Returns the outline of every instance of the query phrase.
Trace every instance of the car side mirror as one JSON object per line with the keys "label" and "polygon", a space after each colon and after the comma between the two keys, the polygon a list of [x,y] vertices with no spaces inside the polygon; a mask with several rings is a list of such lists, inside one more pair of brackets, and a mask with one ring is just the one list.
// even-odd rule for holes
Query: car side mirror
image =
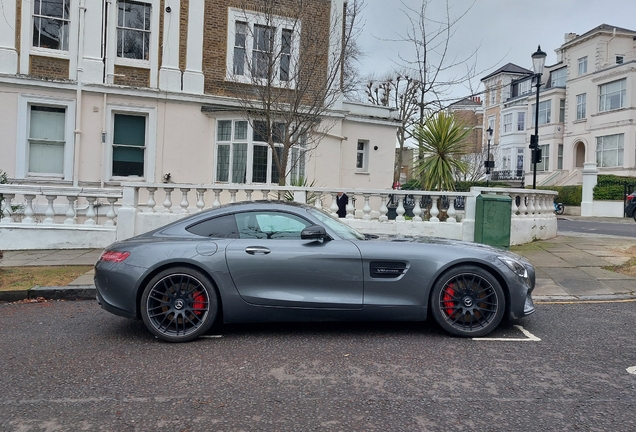
{"label": "car side mirror", "polygon": [[317,225],[312,225],[303,229],[301,233],[301,239],[305,240],[314,239],[324,239],[328,236],[326,231],[324,227]]}

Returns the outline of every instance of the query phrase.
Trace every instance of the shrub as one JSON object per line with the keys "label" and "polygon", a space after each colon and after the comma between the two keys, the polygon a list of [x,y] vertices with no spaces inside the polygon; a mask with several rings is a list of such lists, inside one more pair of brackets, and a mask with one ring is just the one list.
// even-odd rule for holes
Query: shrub
{"label": "shrub", "polygon": [[611,175],[599,175],[597,179],[597,185],[594,187],[593,196],[595,200],[623,200],[625,195],[625,186],[627,185],[636,183],[636,179],[629,177],[622,177]]}

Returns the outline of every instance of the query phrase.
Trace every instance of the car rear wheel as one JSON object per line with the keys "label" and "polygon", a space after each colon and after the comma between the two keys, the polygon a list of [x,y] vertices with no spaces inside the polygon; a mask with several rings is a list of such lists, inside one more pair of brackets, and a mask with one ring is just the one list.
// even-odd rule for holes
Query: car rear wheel
{"label": "car rear wheel", "polygon": [[214,323],[218,313],[218,300],[216,290],[208,278],[199,271],[185,267],[175,267],[163,271],[156,275],[147,285],[142,295],[141,304],[141,316],[146,327],[157,337],[168,342],[185,342],[193,340],[207,332]]}
{"label": "car rear wheel", "polygon": [[493,331],[499,324],[504,316],[505,308],[505,296],[499,283],[491,274],[481,268],[473,266],[461,266],[452,269],[443,274],[434,286],[431,299],[431,311],[437,323],[445,330],[454,335],[465,337],[481,337]]}

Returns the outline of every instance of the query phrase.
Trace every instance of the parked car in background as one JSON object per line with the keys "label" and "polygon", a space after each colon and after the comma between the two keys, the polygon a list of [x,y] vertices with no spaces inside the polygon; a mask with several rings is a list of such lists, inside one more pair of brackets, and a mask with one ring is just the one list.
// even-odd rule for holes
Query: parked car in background
{"label": "parked car in background", "polygon": [[633,217],[636,222],[636,192],[634,192],[627,196],[627,200],[625,210],[625,214],[629,217]]}
{"label": "parked car in background", "polygon": [[115,314],[143,321],[149,331],[162,340],[176,343],[192,340],[207,332],[216,323],[331,321],[424,321],[430,313],[442,328],[453,335],[468,337],[484,336],[494,330],[503,319],[519,319],[536,311],[531,296],[535,283],[535,270],[527,260],[510,252],[479,244],[425,237],[380,239],[376,236],[361,234],[328,213],[304,204],[265,201],[236,203],[201,212],[142,235],[113,244],[104,251],[94,268],[98,301],[104,309]]}

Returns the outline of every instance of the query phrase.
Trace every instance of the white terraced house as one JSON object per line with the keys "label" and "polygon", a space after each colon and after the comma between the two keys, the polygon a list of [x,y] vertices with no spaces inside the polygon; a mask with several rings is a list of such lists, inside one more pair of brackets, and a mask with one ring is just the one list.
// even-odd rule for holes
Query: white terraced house
{"label": "white terraced house", "polygon": [[[636,176],[636,48],[636,31],[603,24],[581,35],[567,32],[563,45],[556,49],[558,63],[546,67],[542,76],[539,97],[539,145],[542,150],[542,161],[537,164],[537,185],[569,185],[582,183],[584,171],[623,176]],[[536,87],[532,71],[513,64],[509,64],[481,79],[485,86],[483,131],[490,126],[494,131],[492,143],[495,155],[495,167],[493,179],[524,181],[527,186],[532,184],[532,165],[530,159],[530,136],[534,134]]]}

